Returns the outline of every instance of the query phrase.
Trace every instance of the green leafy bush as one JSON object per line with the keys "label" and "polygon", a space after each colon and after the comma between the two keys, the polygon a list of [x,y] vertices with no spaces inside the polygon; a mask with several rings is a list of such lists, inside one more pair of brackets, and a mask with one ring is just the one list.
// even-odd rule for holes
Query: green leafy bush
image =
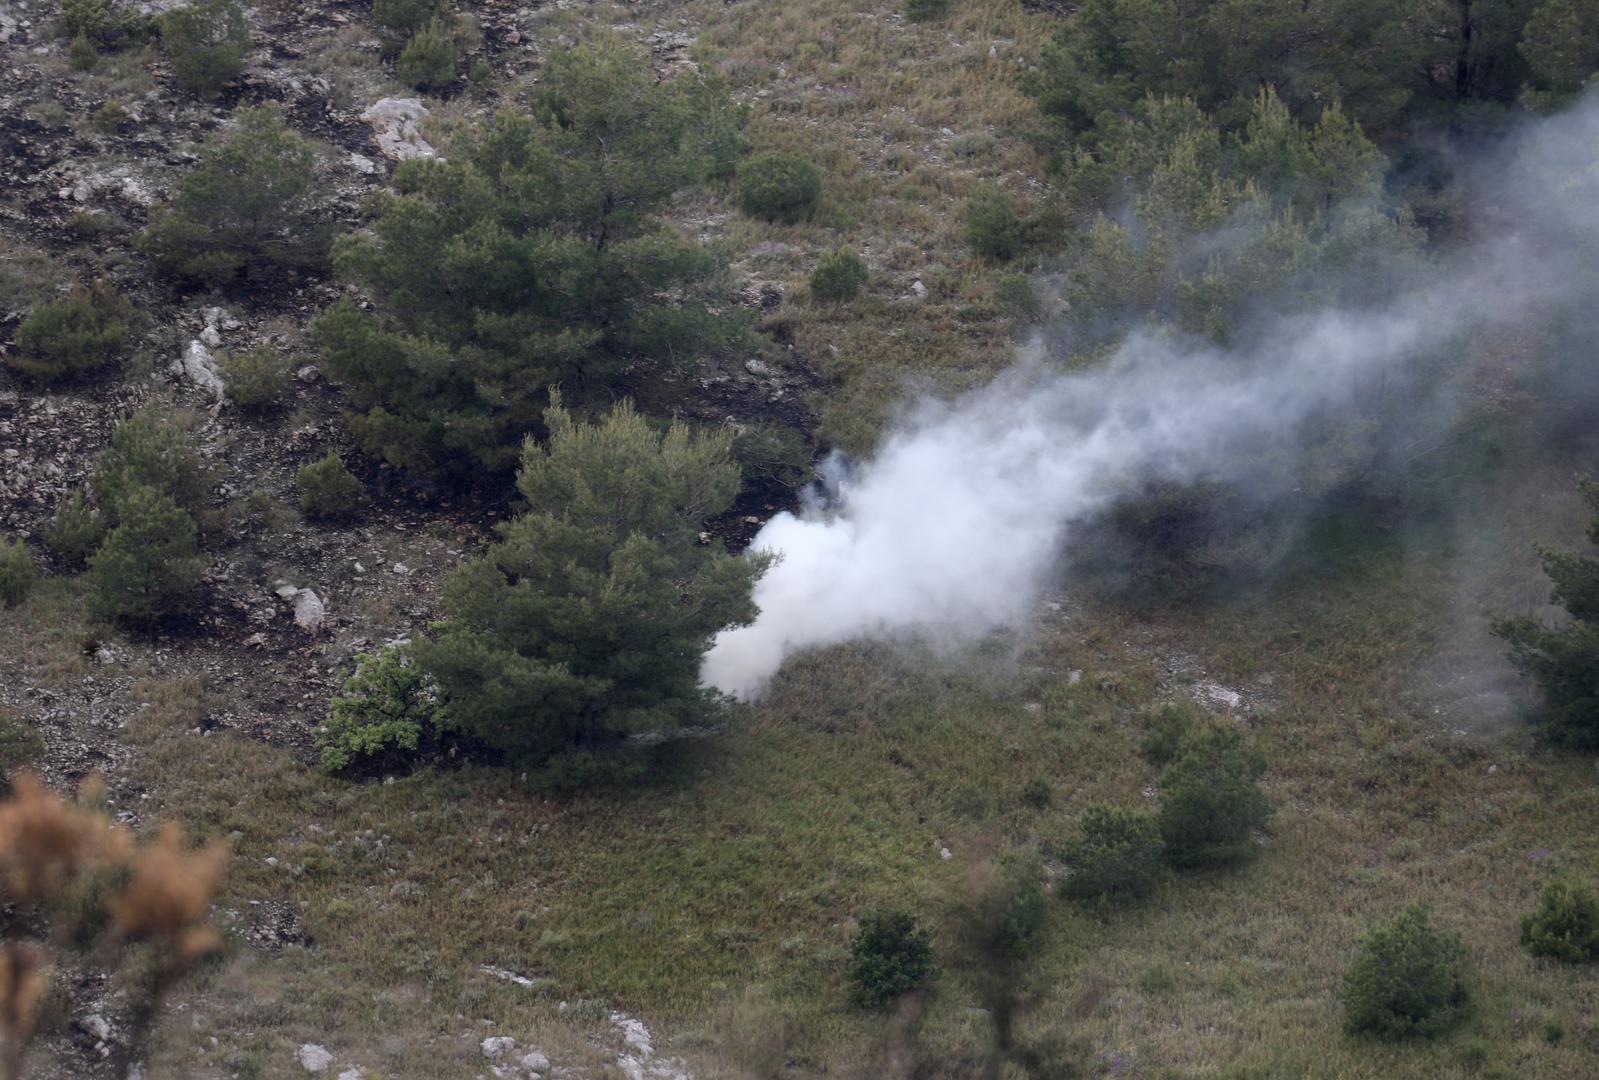
{"label": "green leafy bush", "polygon": [[372,17],[375,24],[395,39],[404,41],[423,28],[441,10],[440,0],[373,0]]}
{"label": "green leafy bush", "polygon": [[212,135],[202,147],[199,164],[179,178],[170,206],[152,213],[150,225],[140,237],[140,245],[164,272],[210,284],[224,284],[243,274],[258,277],[313,268],[326,262],[331,228],[322,213],[323,191],[314,174],[316,155],[310,144],[284,124],[275,105],[237,109],[230,125]]}
{"label": "green leafy bush", "polygon": [[436,17],[416,33],[401,52],[396,62],[396,77],[402,84],[426,91],[441,89],[455,80],[458,57],[457,49],[445,26]]}
{"label": "green leafy bush", "polygon": [[345,466],[337,454],[330,450],[321,461],[305,464],[297,471],[296,478],[300,490],[299,507],[307,517],[320,520],[348,520],[357,510],[364,492],[360,482]]}
{"label": "green leafy bush", "polygon": [[24,601],[36,581],[37,573],[26,543],[19,538],[0,538],[0,603],[7,607],[13,607]]}
{"label": "green leafy bush", "polygon": [[290,384],[290,365],[287,356],[269,344],[262,344],[245,352],[219,354],[217,358],[218,370],[224,382],[227,397],[240,407],[249,410],[263,410],[278,402]]}
{"label": "green leafy bush", "polygon": [[849,974],[852,1001],[863,1008],[880,1009],[908,992],[924,986],[937,976],[938,971],[930,936],[909,913],[895,910],[880,910],[867,914],[851,946],[851,965]]}
{"label": "green leafy bush", "polygon": [[91,125],[96,132],[105,135],[111,135],[121,131],[131,123],[131,115],[116,99],[108,99],[95,111],[91,118]]}
{"label": "green leafy bush", "polygon": [[166,11],[159,17],[158,24],[176,79],[186,90],[199,95],[213,96],[242,70],[243,57],[249,45],[250,27],[242,6],[235,0],[202,0],[187,6]]}
{"label": "green leafy bush", "polygon": [[1141,755],[1153,766],[1166,766],[1175,760],[1183,739],[1206,719],[1206,714],[1194,701],[1185,698],[1163,704],[1148,717],[1145,736],[1141,745]]}
{"label": "green leafy bush", "polygon": [[[1599,558],[1544,548],[1540,550],[1544,571],[1554,584],[1552,601],[1561,604],[1571,617],[1564,627],[1550,629],[1529,616],[1503,620],[1496,623],[1493,631],[1509,643],[1514,664],[1538,683],[1544,700],[1544,732],[1552,742],[1585,751],[1599,750]],[[1594,516],[1589,523],[1589,540],[1599,544],[1599,483],[1583,479],[1580,488]]]}
{"label": "green leafy bush", "polygon": [[1548,956],[1571,963],[1589,963],[1599,958],[1599,900],[1592,889],[1584,883],[1569,879],[1559,879],[1547,885],[1536,908],[1521,920],[1521,944],[1535,956]]}
{"label": "green leafy bush", "polygon": [[751,155],[737,167],[739,207],[745,214],[771,221],[792,224],[810,217],[814,210],[821,188],[821,174],[811,162],[793,152],[770,151]]}
{"label": "green leafy bush", "polygon": [[929,22],[943,19],[948,14],[951,4],[951,0],[905,0],[904,13],[907,19],[914,22]]}
{"label": "green leafy bush", "polygon": [[808,484],[815,477],[812,465],[814,449],[807,437],[796,429],[762,421],[746,423],[744,430],[731,442],[730,454],[739,465],[743,485],[759,490],[780,490],[793,493]]}
{"label": "green leafy bush", "polygon": [[80,37],[88,40],[92,45],[116,49],[130,44],[148,34],[149,22],[137,12],[131,4],[118,5],[112,0],[61,0],[61,27],[64,35],[75,40]]}
{"label": "green leafy bush", "polygon": [[531,510],[497,527],[503,541],[455,572],[442,590],[446,618],[434,639],[415,645],[416,659],[438,680],[456,727],[523,763],[549,766],[572,780],[614,769],[620,776],[640,766],[628,736],[666,730],[717,715],[719,698],[699,684],[699,665],[716,632],[753,619],[752,588],[767,561],[733,556],[697,541],[704,520],[730,507],[739,483],[724,433],[696,435],[680,423],[661,433],[625,401],[599,422],[583,424],[557,403],[546,412],[549,446],[526,445],[517,484]]}
{"label": "green leafy bush", "polygon": [[43,538],[46,548],[58,559],[70,567],[81,568],[104,539],[105,529],[100,516],[90,504],[85,489],[80,486],[58,503],[51,525],[46,529]]}
{"label": "green leafy bush", "polygon": [[1053,784],[1045,777],[1039,776],[1032,779],[1024,786],[1021,792],[1021,799],[1024,805],[1037,810],[1048,809],[1053,799]]}
{"label": "green leafy bush", "polygon": [[99,55],[92,41],[84,34],[80,33],[72,39],[68,54],[70,67],[75,71],[84,72],[92,71],[98,65]]}
{"label": "green leafy bush", "polygon": [[1144,898],[1153,892],[1160,873],[1163,847],[1157,824],[1151,817],[1103,805],[1094,805],[1087,810],[1081,824],[1082,836],[1065,847],[1061,859],[1072,871],[1059,886],[1063,894],[1081,902],[1102,906]]}
{"label": "green leafy bush", "polygon": [[340,240],[335,258],[339,271],[374,296],[373,311],[344,301],[323,313],[314,326],[330,371],[345,382],[356,413],[352,424],[368,452],[404,469],[509,479],[523,437],[537,429],[548,385],[562,384],[604,400],[629,368],[631,380],[689,362],[704,351],[744,341],[749,319],[732,303],[716,257],[663,225],[657,216],[675,192],[705,176],[688,101],[700,93],[698,76],[683,73],[663,83],[628,49],[612,47],[557,50],[543,67],[538,117],[510,110],[453,140],[449,159],[404,161],[395,172],[396,195],[382,200],[371,228]]}
{"label": "green leafy bush", "polygon": [[1263,756],[1247,747],[1239,729],[1215,725],[1198,729],[1181,738],[1176,760],[1161,776],[1158,821],[1167,861],[1177,868],[1195,868],[1222,865],[1248,859],[1254,852],[1251,831],[1263,825],[1273,810],[1257,783],[1267,767]]}
{"label": "green leafy bush", "polygon": [[1345,1027],[1348,1032],[1390,1040],[1416,1036],[1432,1038],[1455,1027],[1470,1011],[1470,994],[1468,985],[1469,955],[1458,933],[1433,928],[1427,908],[1418,905],[1407,908],[1392,919],[1377,926],[1361,939],[1358,955],[1345,974],[1341,997],[1346,1010]]}
{"label": "green leafy bush", "polygon": [[6,357],[6,365],[26,377],[43,382],[52,382],[93,373],[110,365],[126,343],[133,306],[106,282],[98,282],[75,289],[67,298],[37,307],[16,331],[17,353]]}
{"label": "green leafy bush", "polygon": [[107,446],[97,455],[92,480],[97,504],[108,526],[120,525],[127,502],[138,493],[150,490],[167,497],[192,517],[199,518],[204,512],[211,479],[210,471],[196,444],[195,429],[197,418],[192,414],[150,406],[118,423]]}
{"label": "green leafy bush", "polygon": [[985,186],[967,200],[964,210],[965,239],[969,248],[981,257],[997,261],[1008,261],[1021,252],[1025,241],[1025,225],[1016,212],[1010,195],[996,186]]}
{"label": "green leafy bush", "polygon": [[340,772],[358,763],[385,759],[400,760],[417,750],[422,739],[440,727],[442,718],[436,687],[430,678],[412,661],[404,647],[390,646],[374,654],[360,654],[356,659],[356,669],[331,703],[329,717],[316,740],[325,772]]}
{"label": "green leafy bush", "polygon": [[1036,323],[1042,319],[1045,311],[1043,298],[1030,277],[1023,273],[1006,273],[999,278],[995,287],[995,300],[1002,314],[1018,325],[1026,325]]}
{"label": "green leafy bush", "polygon": [[145,629],[180,611],[199,583],[206,563],[196,552],[197,529],[193,518],[167,495],[147,486],[124,493],[116,526],[89,561],[89,609],[97,617],[126,626]]}
{"label": "green leafy bush", "polygon": [[820,258],[809,279],[810,292],[814,299],[826,301],[847,301],[853,299],[869,276],[865,262],[855,253],[843,247]]}

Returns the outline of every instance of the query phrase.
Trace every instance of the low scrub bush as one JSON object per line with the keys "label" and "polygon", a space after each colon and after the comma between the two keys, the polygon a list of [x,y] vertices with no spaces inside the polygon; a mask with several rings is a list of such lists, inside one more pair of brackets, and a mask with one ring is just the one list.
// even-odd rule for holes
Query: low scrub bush
{"label": "low scrub bush", "polygon": [[813,479],[812,459],[815,451],[806,436],[796,429],[756,420],[746,425],[744,430],[731,442],[730,455],[739,465],[743,486],[761,490],[797,491]]}
{"label": "low scrub bush", "polygon": [[1002,314],[1019,327],[1039,322],[1045,314],[1044,300],[1037,287],[1029,276],[1023,273],[1006,273],[999,278],[995,286],[995,301]]}
{"label": "low scrub bush", "polygon": [[119,422],[109,442],[96,459],[92,481],[98,506],[108,526],[120,525],[128,501],[138,492],[153,491],[172,500],[177,507],[196,519],[204,513],[211,474],[196,444],[195,428],[197,420],[194,414],[151,406]]}
{"label": "low scrub bush", "polygon": [[1358,955],[1345,974],[1341,997],[1346,1010],[1346,1031],[1388,1040],[1437,1036],[1455,1027],[1470,1011],[1470,995],[1467,981],[1470,959],[1459,934],[1433,927],[1426,907],[1412,906],[1374,928],[1361,940]]}
{"label": "low scrub bush", "polygon": [[737,168],[739,207],[745,214],[770,221],[792,224],[810,217],[814,211],[821,187],[821,174],[813,164],[797,154],[779,151],[770,151],[753,155],[742,162]]}
{"label": "low scrub bush", "polygon": [[1150,816],[1097,804],[1087,810],[1081,823],[1082,837],[1066,845],[1061,858],[1071,871],[1060,885],[1061,892],[1072,899],[1098,906],[1106,906],[1146,897],[1153,892],[1161,869],[1163,846],[1158,826]]}
{"label": "low scrub bush", "polygon": [[835,251],[822,257],[810,275],[809,286],[812,297],[824,301],[846,301],[854,299],[869,276],[865,262],[855,253],[842,247]]}
{"label": "low scrub bush", "polygon": [[422,740],[441,726],[442,715],[435,683],[412,661],[404,647],[387,647],[374,654],[359,654],[356,669],[331,703],[329,716],[317,739],[323,770],[334,774],[360,763],[381,763],[401,760],[418,749]]}
{"label": "low scrub bush", "polygon": [[323,190],[314,173],[316,154],[311,145],[286,125],[273,104],[236,110],[231,124],[211,136],[202,148],[199,164],[179,178],[170,206],[152,213],[150,224],[138,242],[163,272],[216,286],[244,275],[259,277],[317,267],[326,263],[331,234],[322,212]]}
{"label": "low scrub bush", "polygon": [[0,791],[10,793],[9,776],[14,770],[30,765],[43,756],[45,749],[43,741],[33,726],[0,711]]}
{"label": "low scrub bush", "polygon": [[116,526],[89,561],[89,608],[95,616],[117,624],[137,628],[148,628],[181,610],[199,584],[205,563],[196,550],[197,529],[193,518],[165,494],[145,486],[124,494]]}
{"label": "low scrub bush", "polygon": [[1146,733],[1141,746],[1141,755],[1152,765],[1163,767],[1175,760],[1183,739],[1204,721],[1206,714],[1195,702],[1187,699],[1181,699],[1162,705],[1151,713],[1147,721]]}
{"label": "low scrub bush", "polygon": [[1162,773],[1158,821],[1167,861],[1177,868],[1201,868],[1239,862],[1254,854],[1251,832],[1265,823],[1272,811],[1269,801],[1257,785],[1266,768],[1264,757],[1246,746],[1240,730],[1213,724],[1183,736],[1175,762]]}
{"label": "low scrub bush", "polygon": [[357,512],[364,491],[360,482],[345,466],[337,454],[330,450],[322,460],[302,466],[297,472],[296,480],[300,490],[299,507],[306,516],[318,520],[347,520]]}
{"label": "low scrub bush", "polygon": [[1599,958],[1599,899],[1587,884],[1563,878],[1547,885],[1536,908],[1521,920],[1521,943],[1532,955],[1552,957],[1569,963],[1589,963]]}
{"label": "low scrub bush", "polygon": [[445,26],[436,17],[414,35],[399,55],[395,65],[396,78],[404,85],[425,91],[437,90],[447,86],[455,80],[458,57],[457,49]]}
{"label": "low scrub bush", "polygon": [[905,18],[913,22],[929,22],[943,19],[948,14],[951,4],[951,0],[906,0],[904,8]]}
{"label": "low scrub bush", "polygon": [[81,568],[104,539],[105,528],[100,516],[90,503],[84,488],[78,487],[58,503],[52,522],[45,531],[43,538],[46,549],[57,559],[71,568]]}
{"label": "low scrub bush", "polygon": [[117,49],[131,44],[148,36],[150,24],[148,19],[137,12],[133,4],[119,4],[112,0],[61,0],[61,28],[65,36],[73,39],[84,38],[95,46]]}
{"label": "low scrub bush", "polygon": [[36,580],[37,573],[26,543],[19,538],[0,538],[0,606],[13,607],[25,600]]}
{"label": "low scrub bush", "polygon": [[424,27],[437,15],[444,6],[439,0],[372,0],[372,21],[390,40],[405,41]]}
{"label": "low scrub bush", "polygon": [[161,37],[170,58],[173,74],[181,86],[197,95],[212,96],[240,73],[250,37],[250,27],[242,6],[235,0],[202,0],[187,6],[166,11],[158,19]]}
{"label": "low scrub bush", "polygon": [[224,382],[228,398],[242,408],[249,410],[265,410],[278,402],[290,384],[290,365],[287,357],[271,345],[263,344],[248,351],[239,353],[223,353],[217,357],[217,365]]}
{"label": "low scrub bush", "polygon": [[882,1008],[904,994],[928,984],[938,973],[930,936],[909,913],[895,910],[881,910],[867,914],[851,946],[851,966],[849,975],[852,1002],[864,1008]]}
{"label": "low scrub bush", "polygon": [[980,190],[967,201],[964,211],[965,236],[968,247],[980,257],[996,261],[1008,261],[1021,252],[1025,239],[1025,225],[1015,210],[1011,197],[999,187],[989,186]]}
{"label": "low scrub bush", "polygon": [[84,34],[80,33],[72,39],[68,52],[69,64],[73,70],[81,72],[91,71],[98,65],[99,55],[92,41]]}
{"label": "low scrub bush", "polygon": [[25,377],[42,382],[52,382],[87,375],[109,366],[126,344],[133,306],[109,284],[98,282],[74,289],[67,298],[37,307],[19,327],[16,334],[18,352],[5,358],[6,365]]}

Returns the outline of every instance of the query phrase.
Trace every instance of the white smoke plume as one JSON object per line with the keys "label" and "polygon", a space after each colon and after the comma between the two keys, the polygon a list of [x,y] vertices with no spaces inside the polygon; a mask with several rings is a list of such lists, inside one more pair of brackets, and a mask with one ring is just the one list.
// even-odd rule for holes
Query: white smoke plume
{"label": "white smoke plume", "polygon": [[1446,261],[1425,285],[1374,310],[1335,310],[1268,323],[1244,349],[1222,350],[1140,333],[1132,335],[1108,361],[1089,371],[1062,373],[1034,355],[986,387],[948,404],[922,402],[845,485],[831,504],[776,516],[758,533],[751,548],[778,552],[782,558],[756,585],[757,621],[719,635],[702,668],[703,681],[743,699],[757,695],[792,651],[865,637],[912,634],[944,642],[968,641],[1026,618],[1074,527],[1154,480],[1184,481],[1256,477],[1263,462],[1296,458],[1304,423],[1347,405],[1378,383],[1403,388],[1415,359],[1496,324],[1515,319],[1586,278],[1573,270],[1599,232],[1599,206],[1591,198],[1599,134],[1599,98],[1584,106],[1526,132],[1475,185],[1492,201],[1501,232]]}

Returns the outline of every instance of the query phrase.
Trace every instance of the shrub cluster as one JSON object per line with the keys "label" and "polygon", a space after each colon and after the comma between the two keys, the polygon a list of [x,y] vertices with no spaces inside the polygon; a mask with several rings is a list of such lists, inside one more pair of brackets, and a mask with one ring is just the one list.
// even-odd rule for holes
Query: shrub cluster
{"label": "shrub cluster", "polygon": [[739,464],[742,486],[760,491],[765,490],[797,491],[810,482],[814,475],[812,464],[815,451],[807,436],[799,430],[762,421],[755,421],[745,425],[744,430],[731,443],[730,452],[733,460]]}
{"label": "shrub cluster", "polygon": [[21,604],[31,590],[37,577],[37,572],[26,544],[21,538],[0,538],[0,605],[11,607]]}
{"label": "shrub cluster", "polygon": [[242,408],[249,410],[264,410],[278,402],[290,384],[290,364],[287,356],[269,344],[262,344],[245,352],[223,353],[217,356],[217,368],[224,382],[228,398]]}
{"label": "shrub cluster", "polygon": [[745,214],[770,221],[791,224],[811,217],[821,190],[821,174],[813,164],[797,154],[779,151],[770,151],[751,155],[737,167],[739,207]]}
{"label": "shrub cluster", "polygon": [[1026,229],[1024,222],[1016,212],[1010,195],[998,187],[990,186],[981,189],[967,201],[964,211],[965,240],[973,252],[982,257],[996,261],[1007,261],[1019,254],[1024,246]]}
{"label": "shrub cluster", "polygon": [[1265,823],[1273,810],[1257,782],[1266,770],[1264,757],[1246,746],[1241,732],[1235,728],[1211,724],[1182,737],[1176,758],[1161,776],[1158,822],[1167,861],[1180,870],[1225,865],[1247,859],[1255,852],[1251,832]]}
{"label": "shrub cluster", "polygon": [[203,146],[200,163],[180,178],[169,207],[154,212],[139,244],[164,272],[210,284],[224,284],[243,274],[256,277],[315,267],[326,261],[330,227],[322,218],[322,192],[314,173],[316,154],[310,145],[284,123],[275,105],[237,109],[229,126],[211,136]]}
{"label": "shrub cluster", "polygon": [[1592,889],[1584,883],[1569,879],[1561,879],[1552,882],[1546,887],[1535,910],[1524,917],[1521,924],[1521,943],[1534,955],[1552,957],[1569,963],[1589,963],[1599,958],[1599,900]]}
{"label": "shrub cluster", "polygon": [[1063,894],[1079,901],[1103,907],[1148,896],[1154,890],[1162,865],[1163,845],[1157,824],[1148,816],[1097,804],[1086,811],[1081,825],[1082,837],[1065,847],[1061,859],[1072,871],[1059,886]]}
{"label": "shrub cluster", "polygon": [[1455,1027],[1470,1011],[1470,995],[1468,985],[1469,955],[1458,933],[1433,927],[1427,908],[1418,905],[1407,908],[1388,921],[1376,926],[1361,940],[1358,955],[1345,974],[1341,997],[1346,1010],[1345,1030],[1389,1040],[1440,1035]]}
{"label": "shrub cluster", "polygon": [[212,96],[239,74],[250,37],[250,26],[239,0],[199,0],[186,6],[166,11],[158,19],[161,37],[169,55],[174,75],[181,86],[197,95]]}
{"label": "shrub cluster", "polygon": [[133,4],[119,4],[112,0],[61,0],[61,28],[64,35],[74,40],[82,38],[93,47],[117,49],[132,44],[148,35],[149,21],[138,13]]}
{"label": "shrub cluster", "polygon": [[904,13],[907,19],[914,22],[928,22],[940,20],[948,14],[951,4],[951,0],[905,0]]}
{"label": "shrub cluster", "polygon": [[399,55],[395,66],[396,77],[401,83],[419,90],[428,91],[442,89],[455,81],[458,58],[457,48],[444,24],[435,17],[413,36]]}
{"label": "shrub cluster", "polygon": [[322,460],[302,466],[297,472],[296,480],[300,490],[299,507],[307,517],[319,520],[347,520],[358,511],[364,491],[360,482],[344,465],[338,454],[330,450]]}
{"label": "shrub cluster", "polygon": [[930,936],[909,913],[896,910],[877,910],[866,915],[852,944],[849,976],[852,1000],[861,1007],[872,1009],[882,1008],[904,994],[924,986],[935,978],[938,971]]}
{"label": "shrub cluster", "polygon": [[865,262],[854,252],[842,247],[822,257],[810,275],[809,286],[812,298],[825,301],[846,301],[854,299],[869,276]]}
{"label": "shrub cluster", "polygon": [[133,306],[108,283],[98,281],[86,287],[77,287],[67,298],[35,308],[17,330],[18,354],[6,357],[6,365],[26,377],[46,383],[90,374],[110,365],[126,343]]}
{"label": "shrub cluster", "polygon": [[404,42],[428,24],[444,7],[440,0],[372,0],[372,18],[388,41],[396,43]]}
{"label": "shrub cluster", "polygon": [[323,769],[333,774],[357,764],[401,760],[417,751],[423,738],[431,735],[444,724],[435,683],[413,662],[404,646],[390,646],[374,654],[360,654],[356,659],[356,669],[331,703],[329,716],[317,739]]}
{"label": "shrub cluster", "polygon": [[51,524],[46,530],[43,537],[46,548],[61,562],[72,568],[82,568],[104,539],[105,528],[100,516],[91,504],[83,487],[75,489],[58,504]]}

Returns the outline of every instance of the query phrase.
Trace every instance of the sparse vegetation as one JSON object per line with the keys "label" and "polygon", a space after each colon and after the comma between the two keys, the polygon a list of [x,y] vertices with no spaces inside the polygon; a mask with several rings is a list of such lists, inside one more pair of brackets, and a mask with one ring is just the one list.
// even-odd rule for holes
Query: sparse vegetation
{"label": "sparse vegetation", "polygon": [[330,450],[323,459],[301,466],[295,477],[300,491],[299,505],[302,512],[312,519],[332,521],[348,520],[358,512],[364,492],[360,481],[350,472],[336,453]]}
{"label": "sparse vegetation", "polygon": [[74,489],[58,503],[53,519],[43,538],[45,546],[55,558],[71,568],[77,569],[85,566],[89,557],[103,540],[105,530],[99,514],[90,503],[85,488],[80,486]]}
{"label": "sparse vegetation", "polygon": [[18,354],[6,356],[6,365],[26,377],[42,382],[52,382],[96,373],[113,363],[126,343],[133,306],[107,283],[97,281],[89,286],[76,288],[67,298],[36,308],[17,330]]}
{"label": "sparse vegetation", "polygon": [[218,370],[224,382],[228,398],[243,409],[260,411],[267,409],[278,403],[290,385],[291,379],[289,358],[282,351],[269,344],[262,344],[246,351],[220,354],[216,357]]}
{"label": "sparse vegetation", "polygon": [[747,215],[774,222],[793,224],[811,217],[821,190],[821,173],[811,162],[792,152],[767,151],[752,155],[739,164],[737,171],[739,207]]}
{"label": "sparse vegetation", "polygon": [[244,54],[249,45],[250,26],[239,0],[197,0],[187,5],[166,11],[158,19],[162,40],[169,55],[174,76],[184,88],[198,95],[214,95],[241,71]]}
{"label": "sparse vegetation", "polygon": [[458,61],[458,52],[445,25],[435,18],[418,30],[400,53],[395,66],[396,78],[403,84],[424,91],[442,90],[455,80]]}
{"label": "sparse vegetation", "polygon": [[982,257],[997,261],[1007,261],[1017,256],[1022,250],[1025,238],[1024,223],[1015,210],[1011,197],[1001,189],[993,186],[981,189],[969,199],[964,210],[964,222],[966,242],[973,252]]}
{"label": "sparse vegetation", "polygon": [[31,590],[37,577],[37,572],[26,543],[19,538],[0,536],[0,606],[13,607],[23,602]]}
{"label": "sparse vegetation", "polygon": [[1351,1033],[1389,1040],[1438,1036],[1457,1026],[1470,1011],[1471,997],[1467,983],[1469,958],[1464,944],[1457,933],[1433,927],[1427,908],[1413,905],[1372,929],[1360,942],[1359,952],[1346,973],[1341,997],[1345,1007],[1345,1028]]}

